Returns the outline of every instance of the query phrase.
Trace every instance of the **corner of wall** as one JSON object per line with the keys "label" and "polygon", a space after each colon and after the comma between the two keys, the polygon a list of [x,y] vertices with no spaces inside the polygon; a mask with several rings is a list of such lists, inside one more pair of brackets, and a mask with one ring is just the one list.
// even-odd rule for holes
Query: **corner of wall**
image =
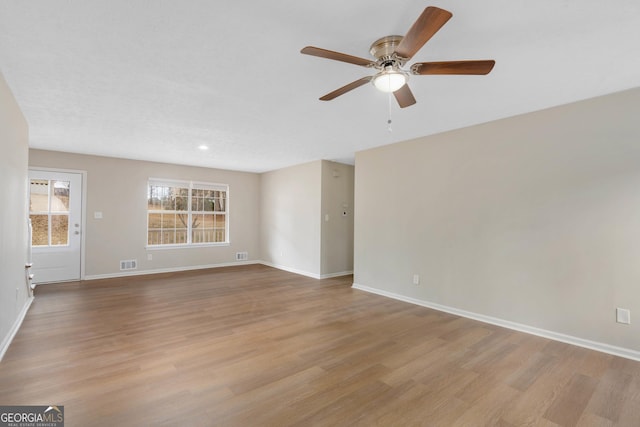
{"label": "corner of wall", "polygon": [[6,351],[21,322],[22,313],[26,313],[30,294],[25,275],[25,265],[28,259],[29,244],[28,239],[28,130],[27,123],[15,99],[2,74],[0,74],[0,149],[3,154],[0,158],[0,200],[10,200],[12,203],[4,203],[0,209],[0,235],[2,235],[2,253],[0,253],[0,341],[2,345],[1,352]]}

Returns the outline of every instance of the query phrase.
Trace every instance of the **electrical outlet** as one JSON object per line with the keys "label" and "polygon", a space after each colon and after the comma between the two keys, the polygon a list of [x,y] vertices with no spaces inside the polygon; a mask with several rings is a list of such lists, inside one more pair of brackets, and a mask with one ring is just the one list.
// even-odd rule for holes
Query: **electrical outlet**
{"label": "electrical outlet", "polygon": [[150,253],[147,254],[147,259],[148,261],[152,261],[153,259],[153,255]]}
{"label": "electrical outlet", "polygon": [[617,323],[625,324],[629,324],[631,323],[630,318],[630,309],[616,308],[616,319]]}
{"label": "electrical outlet", "polygon": [[419,285],[420,283],[420,278],[418,274],[414,274],[413,277],[413,284],[415,285]]}

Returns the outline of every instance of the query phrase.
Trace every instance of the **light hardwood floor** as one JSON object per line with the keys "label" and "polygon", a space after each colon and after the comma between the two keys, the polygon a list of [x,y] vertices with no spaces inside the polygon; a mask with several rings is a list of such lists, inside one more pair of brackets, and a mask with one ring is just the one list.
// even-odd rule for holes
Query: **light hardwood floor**
{"label": "light hardwood floor", "polygon": [[316,280],[257,265],[170,274],[42,286],[20,330],[0,366],[0,405],[65,405],[66,426],[486,426],[640,426],[640,363],[462,318],[351,289],[352,277]]}

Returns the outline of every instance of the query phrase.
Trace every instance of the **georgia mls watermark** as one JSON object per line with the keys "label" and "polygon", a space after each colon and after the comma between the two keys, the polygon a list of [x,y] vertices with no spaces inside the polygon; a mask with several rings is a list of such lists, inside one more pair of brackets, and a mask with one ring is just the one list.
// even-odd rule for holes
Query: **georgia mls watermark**
{"label": "georgia mls watermark", "polygon": [[0,406],[0,427],[64,427],[64,406],[51,406],[44,405],[40,406]]}

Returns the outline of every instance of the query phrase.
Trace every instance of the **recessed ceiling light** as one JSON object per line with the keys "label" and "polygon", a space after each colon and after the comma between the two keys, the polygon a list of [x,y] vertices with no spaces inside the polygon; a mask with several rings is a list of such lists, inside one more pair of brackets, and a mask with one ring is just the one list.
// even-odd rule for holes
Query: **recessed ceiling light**
{"label": "recessed ceiling light", "polygon": [[203,151],[205,151],[209,149],[209,147],[208,146],[203,144],[204,145],[199,145],[198,148]]}

